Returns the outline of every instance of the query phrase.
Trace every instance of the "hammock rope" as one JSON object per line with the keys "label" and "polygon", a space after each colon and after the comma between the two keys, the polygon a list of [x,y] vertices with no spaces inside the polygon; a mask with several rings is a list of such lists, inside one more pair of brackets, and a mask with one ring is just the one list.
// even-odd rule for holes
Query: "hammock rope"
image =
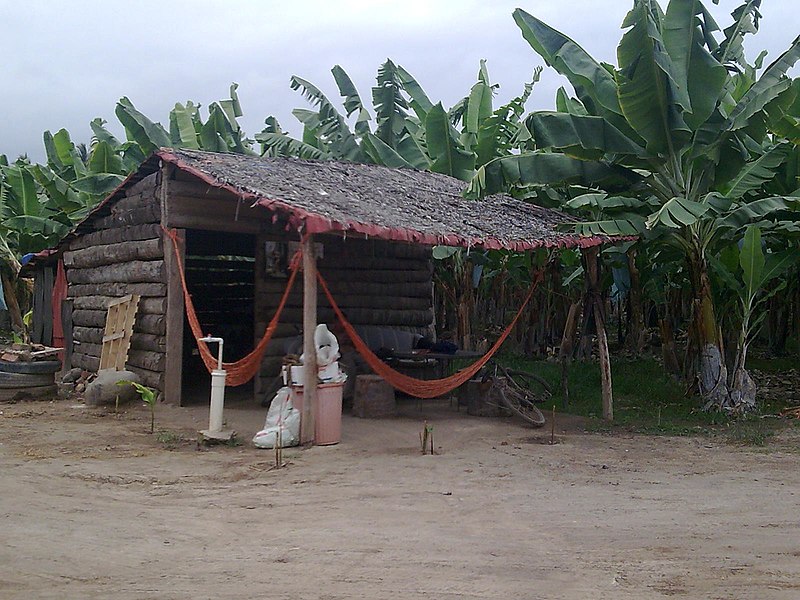
{"label": "hammock rope", "polygon": [[[229,363],[223,363],[223,369],[227,372],[226,386],[237,386],[246,383],[259,372],[265,351],[277,327],[281,313],[285,306],[300,268],[302,252],[299,248],[290,261],[290,275],[285,289],[275,313],[270,321],[262,338],[253,350],[249,354],[237,361]],[[209,373],[217,368],[217,359],[211,352],[205,342],[199,340],[205,336],[195,311],[191,296],[188,290],[183,263],[180,256],[178,235],[176,230],[161,227],[172,242],[182,286],[186,315],[201,357]]]}
{"label": "hammock rope", "polygon": [[355,348],[374,371],[395,388],[409,395],[420,398],[433,398],[445,395],[466,382],[479,372],[500,348],[513,329],[543,277],[543,271],[537,271],[528,294],[513,319],[487,353],[471,365],[447,377],[433,380],[421,380],[401,373],[387,364],[371,350],[348,321],[334,299],[323,277],[318,270],[317,278],[329,302],[341,324],[353,343]]}

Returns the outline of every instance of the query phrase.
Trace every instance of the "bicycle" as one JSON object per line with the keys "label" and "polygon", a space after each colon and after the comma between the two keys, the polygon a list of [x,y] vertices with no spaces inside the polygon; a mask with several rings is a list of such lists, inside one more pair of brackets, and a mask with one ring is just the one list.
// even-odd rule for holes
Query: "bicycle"
{"label": "bicycle", "polygon": [[547,403],[552,397],[552,391],[550,385],[539,376],[529,372],[507,368],[494,361],[490,361],[484,369],[481,380],[483,385],[490,384],[486,387],[485,394],[496,392],[501,403],[515,415],[536,427],[543,427],[546,422],[545,416],[535,404]]}

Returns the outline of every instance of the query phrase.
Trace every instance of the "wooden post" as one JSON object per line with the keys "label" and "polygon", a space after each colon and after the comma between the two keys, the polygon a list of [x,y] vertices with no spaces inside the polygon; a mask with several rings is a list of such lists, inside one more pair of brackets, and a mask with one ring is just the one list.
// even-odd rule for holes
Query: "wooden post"
{"label": "wooden post", "polygon": [[317,372],[316,349],[314,341],[314,334],[317,324],[317,298],[316,261],[314,241],[313,236],[309,236],[303,243],[303,342],[304,364],[303,413],[301,417],[301,444],[314,444],[315,419],[317,402]]}
{"label": "wooden post", "polygon": [[[173,243],[166,233],[162,233],[165,273],[167,281],[166,340],[166,349],[164,381],[164,401],[173,404],[180,404],[182,396],[183,331],[184,327],[184,299],[178,263],[176,259]],[[166,166],[162,168],[159,195],[161,206],[162,222],[166,228],[168,221],[169,179],[171,168]],[[185,230],[178,230],[180,260],[185,262]]]}
{"label": "wooden post", "polygon": [[597,334],[601,376],[603,418],[608,421],[613,421],[613,400],[611,366],[604,317],[603,303],[601,298],[599,268],[599,260],[600,246],[595,246],[581,250],[585,260],[585,267],[588,284],[588,296],[584,305],[593,311]]}

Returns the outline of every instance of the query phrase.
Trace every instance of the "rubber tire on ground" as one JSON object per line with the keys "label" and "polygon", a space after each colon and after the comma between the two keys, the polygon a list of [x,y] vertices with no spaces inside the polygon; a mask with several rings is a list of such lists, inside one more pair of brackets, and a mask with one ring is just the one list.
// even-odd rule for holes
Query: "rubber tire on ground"
{"label": "rubber tire on ground", "polygon": [[21,388],[0,388],[0,402],[14,402],[22,400],[47,400],[57,395],[57,385],[48,385],[46,386],[40,386]]}
{"label": "rubber tire on ground", "polygon": [[542,412],[531,402],[522,398],[523,394],[517,390],[513,389],[507,383],[503,382],[495,381],[495,385],[497,389],[501,402],[516,415],[535,427],[541,427],[545,425],[546,420]]}
{"label": "rubber tire on ground", "polygon": [[48,373],[30,374],[20,373],[0,372],[0,389],[22,388],[46,386],[55,384],[54,373]]}
{"label": "rubber tire on ground", "polygon": [[11,373],[39,374],[48,373],[54,373],[60,370],[62,362],[58,361],[19,362],[0,361],[0,372]]}

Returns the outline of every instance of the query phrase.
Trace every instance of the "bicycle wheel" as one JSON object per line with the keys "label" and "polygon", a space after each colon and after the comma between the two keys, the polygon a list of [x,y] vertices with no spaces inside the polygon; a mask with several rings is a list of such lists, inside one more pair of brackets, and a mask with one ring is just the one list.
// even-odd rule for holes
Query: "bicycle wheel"
{"label": "bicycle wheel", "polygon": [[503,369],[504,374],[511,386],[516,388],[527,395],[532,402],[541,403],[546,403],[550,401],[552,397],[552,390],[549,384],[542,378],[535,374],[530,372],[511,369]]}
{"label": "bicycle wheel", "polygon": [[519,389],[516,385],[512,386],[508,381],[500,378],[495,378],[495,386],[501,401],[513,413],[529,423],[537,427],[541,427],[545,424],[546,420],[543,414],[525,392]]}

